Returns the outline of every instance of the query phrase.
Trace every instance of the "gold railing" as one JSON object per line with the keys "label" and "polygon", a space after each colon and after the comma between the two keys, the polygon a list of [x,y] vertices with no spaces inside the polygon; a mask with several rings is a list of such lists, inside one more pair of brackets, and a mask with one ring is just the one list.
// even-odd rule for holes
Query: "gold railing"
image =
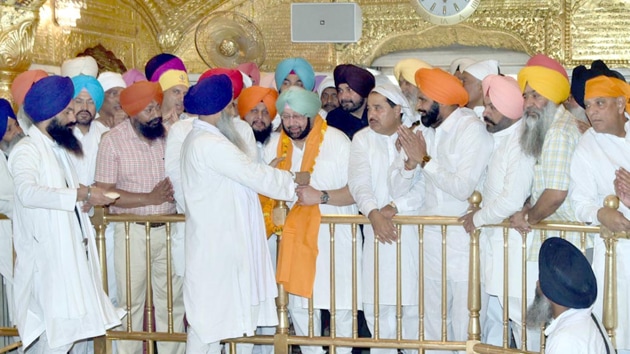
{"label": "gold railing", "polygon": [[[350,225],[352,237],[353,291],[352,300],[352,337],[336,337],[335,318],[335,273],[331,270],[330,337],[315,336],[313,329],[313,303],[309,300],[309,330],[306,336],[291,335],[289,330],[288,295],[280,285],[277,301],[279,324],[274,336],[255,336],[224,340],[234,354],[237,343],[249,343],[274,346],[274,352],[278,354],[288,354],[292,345],[315,345],[328,346],[331,353],[338,347],[359,347],[428,350],[465,350],[469,353],[534,353],[524,350],[509,348],[507,339],[509,314],[507,310],[507,272],[504,272],[504,311],[503,315],[504,337],[503,345],[498,347],[480,342],[481,330],[479,319],[481,307],[480,251],[480,228],[470,234],[468,289],[468,338],[463,341],[449,340],[446,335],[446,323],[447,311],[444,303],[446,295],[446,237],[448,228],[461,225],[456,217],[426,216],[395,216],[394,221],[400,236],[403,224],[417,226],[419,237],[419,265],[423,264],[423,236],[425,226],[436,225],[441,227],[443,247],[442,270],[442,335],[440,339],[424,339],[424,305],[423,296],[425,289],[421,281],[419,293],[419,335],[417,339],[403,339],[401,331],[402,306],[400,301],[401,247],[400,237],[396,244],[397,303],[396,308],[397,333],[395,339],[379,339],[378,326],[378,316],[375,316],[375,330],[372,338],[358,338],[357,278],[359,274],[356,246],[361,239],[358,225],[370,223],[366,217],[343,215],[322,215],[322,223],[330,226],[330,269],[335,270],[335,233],[338,225]],[[617,325],[616,300],[616,241],[629,238],[626,233],[611,233],[603,228],[573,223],[543,222],[531,228],[540,231],[543,239],[549,231],[559,231],[561,237],[568,232],[579,232],[582,236],[582,250],[584,251],[586,235],[590,233],[601,234],[606,246],[606,251],[603,323],[613,342]],[[93,220],[97,233],[96,238],[103,275],[103,287],[107,290],[107,268],[105,250],[105,227],[110,223],[126,223],[128,232],[128,223],[146,222],[147,245],[149,245],[151,230],[149,223],[167,223],[167,274],[171,274],[170,239],[172,223],[184,222],[184,215],[156,216],[106,215],[101,208],[96,208]],[[169,323],[167,332],[155,332],[151,325],[151,284],[150,277],[147,283],[146,315],[147,321],[146,331],[132,331],[129,325],[127,331],[109,330],[104,337],[95,338],[95,353],[111,353],[111,340],[130,340],[145,341],[148,354],[153,352],[153,346],[155,341],[167,341],[186,342],[186,334],[173,332],[172,308],[169,308]],[[526,299],[526,247],[523,246],[522,264],[523,276],[522,299]],[[16,328],[0,328],[0,336],[17,336]],[[503,223],[498,225],[486,226],[503,228],[504,237],[507,243],[509,224]],[[523,337],[521,347],[526,348],[525,319],[523,315]],[[172,305],[172,290],[169,286],[167,293],[170,300],[167,304]],[[375,304],[378,296],[378,279],[375,283]],[[378,269],[378,251],[375,250],[375,269]],[[607,200],[606,207],[615,207],[614,201]],[[522,312],[526,312],[527,302],[523,300]],[[478,204],[480,199],[471,198],[472,204]],[[508,265],[508,259],[504,257],[504,266]],[[528,237],[523,234],[523,245]],[[1,353],[11,348],[0,348]],[[419,268],[421,279],[423,269]],[[130,256],[127,251],[127,264]],[[507,256],[507,247],[503,252]]]}

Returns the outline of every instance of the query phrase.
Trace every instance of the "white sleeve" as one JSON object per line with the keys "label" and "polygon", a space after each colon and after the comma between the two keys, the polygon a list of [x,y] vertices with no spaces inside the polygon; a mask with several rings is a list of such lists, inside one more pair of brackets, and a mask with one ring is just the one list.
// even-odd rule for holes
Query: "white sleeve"
{"label": "white sleeve", "polygon": [[363,215],[368,216],[369,212],[379,207],[372,183],[372,173],[369,156],[370,152],[367,136],[367,134],[359,133],[354,136],[351,144],[348,171],[348,182],[349,190],[355,201],[359,209]]}
{"label": "white sleeve", "polygon": [[7,161],[0,151],[0,213],[5,215],[10,218],[12,217],[13,209],[13,197],[14,190],[13,181],[8,169]]}
{"label": "white sleeve", "polygon": [[575,211],[575,216],[578,221],[599,225],[597,214],[598,210],[604,205],[599,201],[597,184],[594,173],[585,173],[585,171],[596,171],[597,166],[593,166],[588,155],[588,148],[583,144],[578,144],[572,158],[570,170],[570,179],[569,196]]}

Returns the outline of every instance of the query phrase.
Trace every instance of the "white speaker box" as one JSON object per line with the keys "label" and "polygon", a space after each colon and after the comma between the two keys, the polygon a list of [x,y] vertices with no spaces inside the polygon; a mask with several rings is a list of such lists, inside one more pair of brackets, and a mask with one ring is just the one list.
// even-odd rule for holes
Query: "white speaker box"
{"label": "white speaker box", "polygon": [[292,42],[314,42],[337,43],[349,43],[356,42],[361,38],[362,30],[362,14],[359,5],[355,3],[291,3],[291,38]]}

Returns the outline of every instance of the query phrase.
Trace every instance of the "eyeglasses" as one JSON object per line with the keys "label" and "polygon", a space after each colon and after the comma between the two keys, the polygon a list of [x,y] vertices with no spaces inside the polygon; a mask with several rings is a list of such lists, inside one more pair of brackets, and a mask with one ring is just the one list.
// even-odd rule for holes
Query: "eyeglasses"
{"label": "eyeglasses", "polygon": [[281,119],[287,121],[291,119],[298,120],[303,120],[307,119],[307,117],[303,115],[297,114],[282,114],[281,117]]}

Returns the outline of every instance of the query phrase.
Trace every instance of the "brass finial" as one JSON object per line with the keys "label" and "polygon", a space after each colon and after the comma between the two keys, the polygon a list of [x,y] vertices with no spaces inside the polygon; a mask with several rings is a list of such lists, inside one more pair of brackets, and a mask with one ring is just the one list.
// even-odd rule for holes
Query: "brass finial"
{"label": "brass finial", "polygon": [[611,208],[617,210],[619,207],[619,198],[615,195],[608,195],[604,200],[604,207]]}

